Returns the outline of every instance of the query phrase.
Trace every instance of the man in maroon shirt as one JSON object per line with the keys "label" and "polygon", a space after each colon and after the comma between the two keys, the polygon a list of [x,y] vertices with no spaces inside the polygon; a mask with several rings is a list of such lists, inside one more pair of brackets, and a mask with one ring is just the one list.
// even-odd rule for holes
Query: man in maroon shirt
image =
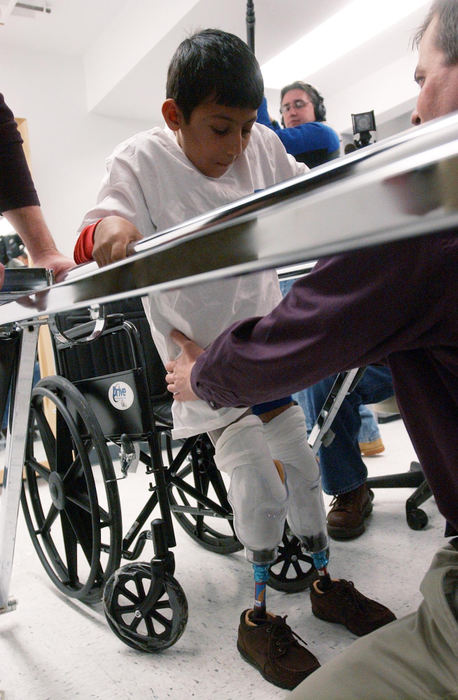
{"label": "man in maroon shirt", "polygon": [[[177,400],[192,400],[196,395],[214,406],[249,406],[310,385],[331,374],[358,366],[386,361],[392,372],[396,395],[404,421],[442,514],[448,522],[447,536],[458,533],[458,283],[458,235],[453,231],[391,243],[321,260],[308,276],[298,281],[277,308],[266,317],[248,319],[229,328],[205,352],[177,331],[172,337],[184,349],[178,360],[167,364],[169,389]],[[457,647],[458,643],[458,537],[437,553],[420,587],[425,600],[417,611],[358,641],[299,685],[289,697],[322,700],[381,698],[385,700],[455,696],[458,685]],[[416,38],[420,56],[414,77],[421,90],[411,121],[416,125],[458,109],[458,0],[436,0]]]}
{"label": "man in maroon shirt", "polygon": [[[13,114],[4,101],[4,97],[0,93],[0,212],[11,224],[22,239],[35,266],[48,268],[53,270],[56,277],[62,276],[69,268],[74,267],[74,262],[59,252],[44,219],[38,198],[25,157],[22,145],[22,138],[18,130]],[[4,268],[0,264],[0,288],[3,283]]]}
{"label": "man in maroon shirt", "polygon": [[[0,94],[0,213],[10,222],[25,244],[34,266],[53,269],[56,277],[63,275],[66,270],[74,267],[73,261],[60,253],[57,249],[43,216],[38,198],[26,160],[22,146],[22,138],[19,132],[12,112],[6,104],[2,94]],[[13,359],[16,353],[15,342],[8,339],[0,345],[0,417],[3,416],[9,389],[9,380]],[[4,267],[0,262],[0,289],[4,281]]]}

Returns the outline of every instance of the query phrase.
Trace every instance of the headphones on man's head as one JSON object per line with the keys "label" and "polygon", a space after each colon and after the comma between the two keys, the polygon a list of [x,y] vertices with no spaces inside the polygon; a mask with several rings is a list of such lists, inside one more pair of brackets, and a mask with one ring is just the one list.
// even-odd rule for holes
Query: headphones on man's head
{"label": "headphones on man's head", "polygon": [[[295,81],[295,82],[284,87],[281,91],[281,102],[282,102],[284,95],[291,90],[296,89],[303,90],[308,95],[314,106],[314,109],[316,121],[326,121],[326,110],[323,97],[320,94],[312,85],[299,81]],[[283,127],[284,125],[283,116],[281,122]]]}

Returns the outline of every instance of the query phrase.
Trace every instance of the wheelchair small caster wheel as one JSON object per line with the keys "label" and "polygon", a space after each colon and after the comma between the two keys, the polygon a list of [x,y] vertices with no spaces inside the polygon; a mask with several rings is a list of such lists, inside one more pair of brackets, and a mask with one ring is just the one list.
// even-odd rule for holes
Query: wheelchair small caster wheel
{"label": "wheelchair small caster wheel", "polygon": [[277,559],[269,566],[269,577],[267,582],[270,587],[276,590],[287,592],[299,592],[309,588],[318,575],[311,556],[303,552],[299,540],[292,534],[286,525],[282,541],[278,548],[278,554]]}
{"label": "wheelchair small caster wheel", "polygon": [[128,563],[113,573],[106,583],[103,598],[104,612],[110,627],[119,638],[127,645],[138,650],[151,653],[158,652],[173,645],[183,634],[188,618],[188,607],[185,593],[176,579],[166,572],[161,576],[154,576],[150,563]]}
{"label": "wheelchair small caster wheel", "polygon": [[424,529],[428,522],[428,516],[423,510],[418,508],[415,508],[406,512],[406,517],[408,525],[411,529],[416,530],[420,530]]}

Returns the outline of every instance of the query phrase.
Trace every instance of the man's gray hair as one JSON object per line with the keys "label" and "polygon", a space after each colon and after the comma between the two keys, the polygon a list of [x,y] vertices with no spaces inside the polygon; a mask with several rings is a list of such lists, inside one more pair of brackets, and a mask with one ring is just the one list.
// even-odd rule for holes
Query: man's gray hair
{"label": "man's gray hair", "polygon": [[448,65],[458,64],[458,0],[434,0],[428,13],[423,23],[416,33],[413,39],[413,45],[417,47],[429,25],[436,15],[438,18],[437,32],[435,42],[437,48],[441,50],[444,54]]}

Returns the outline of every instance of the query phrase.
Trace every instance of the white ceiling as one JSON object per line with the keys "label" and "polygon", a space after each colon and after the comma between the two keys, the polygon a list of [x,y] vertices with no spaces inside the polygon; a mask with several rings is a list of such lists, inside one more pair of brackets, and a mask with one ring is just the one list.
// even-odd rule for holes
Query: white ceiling
{"label": "white ceiling", "polygon": [[[246,38],[246,0],[174,0],[170,4],[160,0],[47,0],[51,14],[37,13],[16,9],[0,29],[0,43],[29,51],[41,51],[58,55],[64,54],[80,57],[85,69],[88,110],[108,116],[150,120],[154,123],[160,122],[160,106],[163,99],[167,65],[176,46],[189,33],[203,27],[219,27]],[[415,58],[409,44],[412,32],[422,21],[427,3],[384,34],[380,35],[314,75],[307,75],[307,66],[298,66],[296,78],[316,84],[325,97],[331,123],[338,121],[341,130],[343,117],[339,117],[339,107],[344,113],[357,112],[375,108],[377,116],[382,112],[396,116],[415,98],[412,75]],[[261,65],[276,54],[347,4],[350,0],[255,0],[256,24],[256,55]],[[368,0],[367,5],[376,23],[378,11],[383,11],[383,1],[377,5]],[[267,91],[272,113],[277,111],[278,93]],[[0,9],[7,7],[12,0],[0,0]],[[43,0],[24,0],[36,5],[44,5]]]}

